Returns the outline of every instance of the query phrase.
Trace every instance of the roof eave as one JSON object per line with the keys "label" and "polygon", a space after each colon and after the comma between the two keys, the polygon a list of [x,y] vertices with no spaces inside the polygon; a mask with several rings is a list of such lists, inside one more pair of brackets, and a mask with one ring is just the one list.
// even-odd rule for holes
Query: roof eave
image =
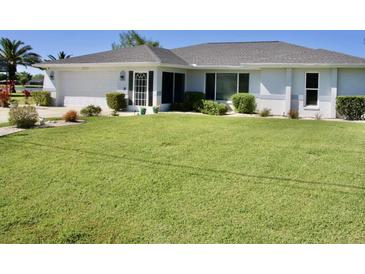
{"label": "roof eave", "polygon": [[243,63],[239,65],[241,66],[239,67],[246,67],[267,68],[313,68],[311,67],[320,68],[365,68],[365,63]]}
{"label": "roof eave", "polygon": [[252,69],[273,68],[365,68],[365,64],[352,64],[346,63],[348,64],[340,63],[336,64],[326,63],[241,63],[243,64],[233,66],[221,65],[194,65],[190,68],[199,69]]}
{"label": "roof eave", "polygon": [[171,64],[155,62],[112,62],[110,63],[66,63],[58,64],[56,63],[52,64],[42,63],[34,64],[33,67],[48,69],[55,68],[84,68],[93,67],[97,68],[108,67],[123,67],[130,66],[139,67],[148,66],[167,67],[187,69],[196,69],[200,70],[205,69],[251,69],[274,68],[365,68],[365,64],[336,63],[243,63],[239,65],[232,66],[226,65],[189,65]]}
{"label": "roof eave", "polygon": [[168,64],[159,62],[111,62],[107,63],[53,63],[46,64],[48,63],[42,63],[34,64],[33,67],[48,69],[55,68],[77,68],[94,67],[98,68],[105,67],[119,67],[132,66],[136,67],[153,66],[165,67],[184,68],[191,68],[191,66],[187,65],[172,64]]}

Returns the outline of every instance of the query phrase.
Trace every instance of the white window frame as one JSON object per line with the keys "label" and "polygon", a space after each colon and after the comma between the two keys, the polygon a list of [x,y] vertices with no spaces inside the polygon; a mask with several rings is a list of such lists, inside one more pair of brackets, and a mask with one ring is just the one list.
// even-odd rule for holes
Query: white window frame
{"label": "white window frame", "polygon": [[[318,108],[319,106],[319,99],[320,81],[320,72],[316,71],[307,71],[306,73],[305,71],[304,82],[304,91],[305,89],[303,101],[304,103],[304,107],[309,108]],[[307,74],[318,74],[318,88],[307,88]],[[315,105],[307,105],[307,90],[316,90],[317,92],[317,104]]]}

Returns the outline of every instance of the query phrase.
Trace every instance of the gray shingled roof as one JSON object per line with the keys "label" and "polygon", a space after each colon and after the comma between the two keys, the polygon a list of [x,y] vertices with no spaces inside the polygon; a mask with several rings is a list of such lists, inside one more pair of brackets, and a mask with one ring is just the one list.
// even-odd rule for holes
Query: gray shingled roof
{"label": "gray shingled roof", "polygon": [[124,63],[144,62],[160,64],[183,65],[212,66],[238,66],[244,64],[330,64],[358,64],[365,65],[365,59],[322,49],[313,49],[283,42],[277,41],[267,41],[265,42],[239,42],[217,43],[208,43],[173,49],[156,48],[145,45],[139,46],[132,48],[125,48],[92,54],[60,60],[46,62],[43,64],[69,64],[102,63]]}
{"label": "gray shingled roof", "polygon": [[169,64],[188,65],[187,63],[168,49],[151,47],[147,45],[143,45],[130,48],[123,48],[116,50],[112,50],[103,52],[64,59],[53,61],[47,61],[42,64],[72,64],[103,63],[124,63],[144,62],[160,64],[160,63]]}
{"label": "gray shingled roof", "polygon": [[278,41],[269,41],[267,42],[250,42],[216,43],[209,43],[192,46],[173,49],[172,52],[179,56],[189,63],[204,66],[237,66],[246,63],[270,63],[274,64],[281,63],[294,63],[339,64],[365,64],[365,59],[331,51],[320,49],[313,49]]}

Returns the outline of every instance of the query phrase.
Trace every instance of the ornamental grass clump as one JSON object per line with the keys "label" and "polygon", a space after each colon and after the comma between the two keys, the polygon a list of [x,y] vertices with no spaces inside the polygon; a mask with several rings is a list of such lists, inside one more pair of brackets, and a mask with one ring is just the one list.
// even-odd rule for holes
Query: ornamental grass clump
{"label": "ornamental grass clump", "polygon": [[291,109],[288,113],[288,117],[291,119],[298,119],[299,117],[299,112],[297,110],[293,110]]}
{"label": "ornamental grass clump", "polygon": [[34,106],[30,106],[26,105],[28,106],[17,107],[11,108],[9,112],[9,123],[13,125],[15,125],[19,128],[30,128],[34,126],[38,120],[38,114],[35,107]]}
{"label": "ornamental grass clump", "polygon": [[33,91],[32,94],[33,99],[36,105],[39,106],[51,106],[52,104],[52,100],[51,93],[48,91]]}
{"label": "ornamental grass clump", "polygon": [[259,115],[262,117],[267,117],[271,115],[271,109],[267,108],[265,108],[263,109],[259,112]]}

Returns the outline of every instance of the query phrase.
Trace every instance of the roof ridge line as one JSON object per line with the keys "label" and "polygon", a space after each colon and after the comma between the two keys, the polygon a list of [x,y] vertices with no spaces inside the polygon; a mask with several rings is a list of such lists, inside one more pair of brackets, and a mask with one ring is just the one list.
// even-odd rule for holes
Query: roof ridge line
{"label": "roof ridge line", "polygon": [[152,49],[149,45],[145,44],[142,46],[145,46],[154,58],[160,63],[162,63],[162,61],[158,56]]}

